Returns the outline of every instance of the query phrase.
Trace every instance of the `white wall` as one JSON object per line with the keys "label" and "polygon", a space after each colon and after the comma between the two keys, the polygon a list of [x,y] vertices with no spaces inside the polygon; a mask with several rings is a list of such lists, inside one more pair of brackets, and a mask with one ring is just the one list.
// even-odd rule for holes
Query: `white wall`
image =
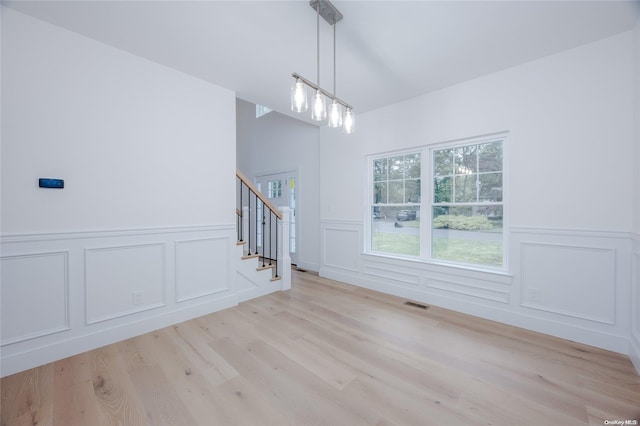
{"label": "white wall", "polygon": [[[321,130],[321,227],[323,275],[434,304],[626,353],[630,334],[631,243],[633,188],[633,34],[628,32],[358,116],[356,135],[344,136]],[[509,270],[505,273],[491,273],[416,262],[401,261],[362,253],[364,245],[366,155],[477,136],[508,131],[506,162],[510,189],[506,196],[509,219]],[[540,302],[530,301],[528,290],[535,287],[540,290]]]}
{"label": "white wall", "polygon": [[237,103],[237,166],[250,179],[265,173],[298,170],[298,188],[299,192],[298,207],[299,234],[297,238],[298,248],[298,266],[315,271],[319,270],[320,261],[319,218],[319,132],[317,127],[275,112],[256,118],[255,113],[255,105],[239,99]]}
{"label": "white wall", "polygon": [[[339,147],[343,163],[337,164],[327,163],[321,170],[323,189],[348,176],[348,181],[363,183],[362,167],[345,167],[355,161],[363,165],[367,154],[431,144],[502,131],[509,131],[510,164],[516,165],[510,170],[512,225],[600,229],[628,231],[631,225],[631,199],[628,188],[616,182],[631,182],[633,172],[631,155],[621,156],[619,151],[631,153],[632,139],[633,93],[630,89],[632,82],[632,40],[630,32],[619,36],[487,76],[358,116],[356,135],[335,137],[329,133],[322,133],[321,147],[323,154]],[[362,219],[362,197],[354,196],[348,191],[336,191],[323,199],[322,218]],[[594,203],[586,210],[580,200],[598,200],[601,196],[616,202],[615,209],[608,203]],[[333,173],[331,183],[325,186],[325,171]],[[335,204],[349,207],[335,210]]]}
{"label": "white wall", "polygon": [[[199,225],[233,221],[233,210],[218,200],[227,200],[233,196],[233,166],[220,158],[235,158],[233,121],[226,123],[234,113],[233,93],[196,79],[34,20],[8,9],[4,15],[3,60],[3,138],[7,143],[3,145],[2,234],[180,225]],[[37,188],[37,177],[59,177],[65,179],[65,189],[61,191],[45,191]]]}
{"label": "white wall", "polygon": [[635,105],[634,114],[635,132],[634,165],[634,181],[633,194],[634,198],[633,213],[633,237],[634,243],[632,263],[632,287],[633,291],[632,304],[632,333],[630,354],[636,368],[640,374],[640,20],[635,24],[634,37],[634,51],[635,67],[634,71],[635,85]]}
{"label": "white wall", "polygon": [[635,102],[634,117],[635,130],[634,147],[634,175],[635,189],[633,192],[633,198],[634,202],[633,209],[633,232],[640,237],[640,167],[637,165],[640,165],[640,20],[638,20],[634,29],[634,70],[635,94],[634,98]]}
{"label": "white wall", "polygon": [[[2,7],[2,104],[1,213],[2,273],[1,280],[2,376],[10,373],[238,303],[234,293],[235,263],[230,256],[235,252],[235,175],[235,93]],[[38,189],[38,177],[63,178],[65,189]]]}

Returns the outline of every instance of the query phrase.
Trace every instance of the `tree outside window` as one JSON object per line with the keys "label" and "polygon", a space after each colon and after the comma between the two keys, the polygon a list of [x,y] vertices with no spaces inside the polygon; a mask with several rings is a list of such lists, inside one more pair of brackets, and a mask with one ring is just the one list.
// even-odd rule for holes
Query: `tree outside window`
{"label": "tree outside window", "polygon": [[420,256],[420,213],[421,191],[421,153],[415,153],[373,159],[373,194],[371,208],[371,250],[377,252],[413,256]]}
{"label": "tree outside window", "polygon": [[[474,143],[469,143],[407,153],[400,153],[372,159],[370,214],[370,252],[440,261],[448,263],[474,265],[491,268],[503,268],[505,256],[503,224],[504,215],[503,192],[503,137]],[[422,174],[430,177],[429,198],[422,200]],[[431,161],[427,164],[420,162],[428,153]],[[421,221],[431,222],[421,230]],[[421,240],[430,242],[421,245]]]}
{"label": "tree outside window", "polygon": [[502,140],[437,150],[433,150],[433,192],[432,207],[431,256],[434,259],[483,265],[491,267],[502,267],[504,258],[503,239],[503,171]]}

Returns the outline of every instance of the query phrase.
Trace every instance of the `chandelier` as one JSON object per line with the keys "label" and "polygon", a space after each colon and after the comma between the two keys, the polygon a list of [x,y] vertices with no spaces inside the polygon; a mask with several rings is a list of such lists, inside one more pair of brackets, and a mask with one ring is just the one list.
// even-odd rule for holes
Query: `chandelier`
{"label": "chandelier", "polygon": [[[329,0],[311,0],[310,5],[317,13],[317,85],[297,73],[293,73],[294,82],[291,88],[291,109],[295,112],[306,112],[309,108],[307,86],[315,91],[311,104],[311,118],[316,121],[322,121],[328,118],[328,126],[335,128],[341,127],[345,133],[350,134],[354,132],[355,119],[352,106],[340,99],[336,95],[336,24],[344,17]],[[333,92],[329,92],[320,86],[320,39],[319,35],[320,15],[333,27]],[[327,111],[327,98],[331,103]]]}

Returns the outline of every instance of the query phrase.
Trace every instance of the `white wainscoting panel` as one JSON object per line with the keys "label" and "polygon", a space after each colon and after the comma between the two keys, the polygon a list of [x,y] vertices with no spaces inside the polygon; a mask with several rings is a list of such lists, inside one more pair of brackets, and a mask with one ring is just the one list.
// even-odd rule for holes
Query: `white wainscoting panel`
{"label": "white wainscoting panel", "polygon": [[420,283],[420,277],[418,273],[414,272],[407,272],[399,270],[391,270],[385,265],[379,265],[367,262],[363,264],[363,270],[365,274],[377,278],[394,282],[399,285],[408,285],[417,287]]}
{"label": "white wainscoting panel", "polygon": [[446,292],[455,293],[462,296],[469,296],[490,301],[504,303],[504,304],[509,303],[510,297],[510,293],[504,290],[491,288],[493,283],[483,282],[487,284],[482,286],[483,281],[466,281],[466,282],[449,279],[428,278],[426,281],[426,287],[439,290]]}
{"label": "white wainscoting panel", "polygon": [[[322,219],[323,256],[320,274],[325,277],[437,306],[622,353],[629,353],[629,341],[632,325],[632,299],[640,306],[640,288],[632,295],[631,234],[626,232],[577,229],[560,229],[511,227],[509,231],[509,263],[507,271],[495,271],[416,259],[401,259],[396,256],[363,253],[362,244],[365,226],[362,222]],[[640,313],[636,313],[635,328],[640,328]],[[640,351],[640,342],[636,336],[632,341]]]}
{"label": "white wainscoting panel", "polygon": [[37,253],[13,256],[3,256],[0,263],[1,279],[1,344],[5,345],[19,342],[63,331],[69,329],[68,298],[68,252],[54,252],[52,253]]}
{"label": "white wainscoting panel", "polygon": [[616,298],[616,251],[612,249],[549,244],[523,243],[522,248],[522,270],[523,306],[608,324],[615,324]]}
{"label": "white wainscoting panel", "polygon": [[355,272],[359,271],[359,265],[360,255],[362,251],[361,246],[361,234],[358,228],[354,228],[345,226],[324,226],[323,229],[323,262],[324,266]]}
{"label": "white wainscoting panel", "polygon": [[86,250],[86,291],[87,325],[159,307],[164,305],[165,271],[165,244],[146,244],[140,245],[96,248]]}
{"label": "white wainscoting panel", "polygon": [[132,229],[42,234],[4,235],[0,237],[2,277],[0,282],[2,331],[0,373],[2,377],[14,373],[236,305],[239,299],[235,287],[235,223],[215,225]]}
{"label": "white wainscoting panel", "polygon": [[[435,295],[447,297],[447,298],[477,302],[485,301],[498,302],[505,304],[509,303],[511,289],[511,278],[508,274],[468,269],[456,269],[438,264],[434,264],[416,260],[405,260],[394,257],[388,257],[377,254],[364,254],[362,259],[363,277],[376,283],[376,288],[387,286],[391,290],[390,286],[401,287],[417,292],[413,295],[423,302],[432,303]],[[406,293],[397,293],[405,297]]]}
{"label": "white wainscoting panel", "polygon": [[632,283],[633,295],[632,299],[633,303],[632,307],[633,315],[633,326],[632,328],[633,336],[640,347],[640,247],[638,251],[633,252],[633,274]]}
{"label": "white wainscoting panel", "polygon": [[228,238],[224,237],[196,240],[177,241],[175,245],[176,301],[181,302],[230,290],[229,271],[232,264],[229,258],[228,248],[230,243]]}
{"label": "white wainscoting panel", "polygon": [[630,344],[630,357],[637,371],[640,375],[640,235],[636,233],[633,237],[632,272],[632,322]]}

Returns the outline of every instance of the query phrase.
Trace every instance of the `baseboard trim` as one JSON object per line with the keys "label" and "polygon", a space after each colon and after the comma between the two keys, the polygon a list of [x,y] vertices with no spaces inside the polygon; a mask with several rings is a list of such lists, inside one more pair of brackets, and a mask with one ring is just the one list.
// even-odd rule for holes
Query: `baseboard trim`
{"label": "baseboard trim", "polygon": [[559,323],[548,319],[527,315],[519,312],[515,312],[497,307],[492,307],[441,295],[435,295],[418,289],[396,286],[389,284],[381,284],[373,280],[362,277],[358,275],[321,267],[320,276],[388,294],[421,302],[485,319],[498,322],[528,330],[541,333],[623,354],[629,356],[629,338],[587,329],[582,327]]}
{"label": "baseboard trim", "polygon": [[301,261],[297,262],[297,267],[301,269],[317,272],[321,269],[319,265],[320,264]]}
{"label": "baseboard trim", "polygon": [[629,356],[635,368],[639,375],[640,375],[640,342],[637,342],[633,337],[630,341],[629,348]]}
{"label": "baseboard trim", "polygon": [[100,330],[95,332],[57,341],[51,344],[44,345],[8,355],[2,357],[2,363],[0,367],[0,378],[13,374],[101,347],[160,329],[235,306],[239,303],[238,295],[234,294],[211,301],[207,301],[181,309],[168,312],[163,312],[151,317],[134,321],[121,325]]}

